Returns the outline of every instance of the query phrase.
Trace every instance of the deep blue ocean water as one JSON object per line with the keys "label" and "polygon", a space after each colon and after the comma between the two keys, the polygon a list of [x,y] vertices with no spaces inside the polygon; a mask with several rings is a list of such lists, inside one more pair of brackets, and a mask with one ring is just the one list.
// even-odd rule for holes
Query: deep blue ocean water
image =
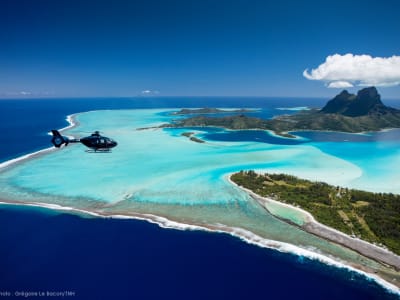
{"label": "deep blue ocean water", "polygon": [[[399,299],[378,285],[355,273],[328,266],[305,258],[249,245],[229,235],[194,231],[167,230],[143,221],[90,218],[57,212],[45,209],[2,205],[0,209],[0,292],[9,292],[13,295],[15,291],[32,292],[48,291],[52,292],[69,291],[76,295],[70,299],[247,299],[251,298],[274,299]],[[317,107],[323,104],[325,99],[212,98],[163,98],[103,99],[68,99],[0,100],[0,126],[2,142],[0,149],[0,162],[50,146],[47,132],[51,129],[67,126],[65,119],[68,114],[97,109],[196,107],[263,107],[264,116],[274,116],[274,107],[312,106]],[[279,143],[279,138],[259,136],[250,137],[233,135],[227,140],[253,138],[268,142]],[[306,134],[304,138],[317,140],[327,138],[323,136],[312,137]],[[208,134],[219,134],[211,130]]]}

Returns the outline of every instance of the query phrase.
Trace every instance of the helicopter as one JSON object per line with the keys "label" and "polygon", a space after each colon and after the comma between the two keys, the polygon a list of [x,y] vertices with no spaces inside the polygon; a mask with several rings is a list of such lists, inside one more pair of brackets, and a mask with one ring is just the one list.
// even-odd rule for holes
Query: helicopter
{"label": "helicopter", "polygon": [[[71,139],[65,136],[63,136],[56,130],[51,130],[53,137],[51,140],[52,144],[57,148],[60,148],[64,143],[66,147],[70,143],[81,143],[95,152],[110,152],[113,147],[117,146],[117,142],[110,138],[103,136],[97,130],[89,136],[79,139]],[[88,152],[91,150],[87,150]]]}

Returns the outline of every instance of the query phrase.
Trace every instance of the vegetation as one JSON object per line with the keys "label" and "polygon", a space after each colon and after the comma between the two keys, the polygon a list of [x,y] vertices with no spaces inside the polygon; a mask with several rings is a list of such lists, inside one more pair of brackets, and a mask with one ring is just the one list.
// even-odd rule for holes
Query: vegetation
{"label": "vegetation", "polygon": [[177,115],[196,114],[208,114],[227,113],[236,113],[251,112],[251,110],[244,109],[232,110],[226,110],[215,108],[200,108],[198,109],[181,109],[180,111],[174,112],[173,111],[172,115]]}
{"label": "vegetation", "polygon": [[194,134],[194,132],[185,132],[181,134],[181,135],[186,137],[190,139],[192,141],[199,143],[204,143],[206,142],[198,138],[193,136]]}
{"label": "vegetation", "polygon": [[286,132],[304,130],[317,130],[332,131],[349,132],[378,131],[385,128],[395,128],[400,127],[400,113],[388,113],[384,115],[371,115],[352,117],[339,114],[324,114],[317,110],[311,110],[309,111],[303,111],[294,115],[286,115],[277,117],[273,119],[266,120],[254,117],[249,117],[243,114],[239,115],[219,117],[202,116],[196,116],[180,120],[173,124],[162,125],[165,127],[203,127],[207,126],[220,127],[236,130],[255,129],[270,130],[281,136],[290,137],[294,137]]}
{"label": "vegetation", "polygon": [[176,123],[165,127],[198,127],[211,126],[222,127],[230,129],[245,129],[254,128],[267,129],[265,123],[266,121],[259,118],[252,117],[248,117],[242,114],[240,115],[227,116],[219,117],[211,117],[202,115],[188,118],[179,120]]}
{"label": "vegetation", "polygon": [[262,196],[272,198],[301,208],[309,212],[321,223],[334,228],[347,234],[353,235],[370,242],[382,244],[397,254],[400,254],[400,195],[384,193],[375,193],[332,186],[322,182],[314,182],[298,178],[294,176],[283,174],[258,174],[253,171],[242,171],[232,175],[231,179],[236,183]]}
{"label": "vegetation", "polygon": [[352,117],[362,116],[369,115],[384,115],[390,113],[399,113],[399,111],[393,108],[385,106],[382,102],[379,94],[375,87],[368,87],[370,88],[365,88],[359,91],[357,95],[348,93],[346,90],[343,91],[331,100],[322,108],[321,113],[334,113]]}
{"label": "vegetation", "polygon": [[[232,111],[242,113],[230,116],[214,117],[199,115],[179,120],[172,124],[163,125],[163,127],[199,127],[208,126],[221,127],[235,130],[252,129],[270,130],[281,136],[290,137],[294,137],[286,132],[292,131],[307,130],[316,130],[350,132],[376,131],[387,128],[395,128],[400,127],[400,110],[388,107],[383,104],[377,91],[374,87],[371,87],[360,90],[357,95],[350,94],[346,91],[344,91],[331,100],[320,110],[302,111],[296,114],[279,116],[273,119],[265,120],[254,117],[249,117],[243,114],[247,110]],[[200,114],[222,112],[227,111],[209,108],[190,110],[185,108],[179,112],[175,113],[180,115],[197,113]]]}

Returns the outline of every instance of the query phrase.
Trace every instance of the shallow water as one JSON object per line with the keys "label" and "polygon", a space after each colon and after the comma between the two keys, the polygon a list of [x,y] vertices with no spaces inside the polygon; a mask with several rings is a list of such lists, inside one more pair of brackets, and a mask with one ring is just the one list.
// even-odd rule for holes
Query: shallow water
{"label": "shallow water", "polygon": [[[82,136],[101,128],[105,136],[110,136],[118,141],[118,146],[110,153],[86,153],[82,145],[72,145],[4,169],[0,175],[1,192],[0,198],[22,201],[47,202],[110,214],[122,214],[137,213],[158,215],[184,223],[225,226],[245,229],[265,239],[287,243],[331,257],[346,263],[356,263],[379,271],[382,276],[389,278],[400,277],[389,269],[352,251],[318,238],[279,220],[269,214],[245,193],[228,182],[227,175],[240,170],[251,169],[272,172],[284,172],[310,179],[325,181],[331,184],[375,190],[400,193],[400,184],[394,180],[400,173],[392,164],[400,160],[398,138],[387,138],[394,132],[384,133],[360,142],[360,135],[346,135],[346,142],[336,133],[315,136],[305,133],[297,133],[304,138],[294,142],[255,131],[246,134],[212,128],[208,129],[195,129],[198,137],[205,139],[207,143],[195,143],[180,134],[194,129],[160,129],[137,130],[138,128],[157,126],[177,118],[168,114],[166,109],[142,109],[137,110],[108,110],[83,113],[76,116],[79,126],[64,133],[69,135]],[[260,141],[260,134],[269,138]]]}

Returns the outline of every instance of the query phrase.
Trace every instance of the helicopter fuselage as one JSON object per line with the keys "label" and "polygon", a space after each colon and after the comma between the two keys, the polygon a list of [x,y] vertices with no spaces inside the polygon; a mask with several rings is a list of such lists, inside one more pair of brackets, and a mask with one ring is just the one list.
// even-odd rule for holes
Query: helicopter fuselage
{"label": "helicopter fuselage", "polygon": [[102,136],[98,131],[94,132],[89,136],[79,139],[70,139],[66,136],[62,136],[57,130],[51,130],[53,137],[51,141],[56,148],[60,148],[64,144],[66,147],[70,143],[81,143],[95,152],[99,151],[108,152],[112,148],[117,147],[117,142],[110,138]]}
{"label": "helicopter fuselage", "polygon": [[87,147],[92,149],[96,151],[99,150],[108,150],[116,146],[117,146],[117,142],[113,140],[110,138],[102,136],[101,135],[97,133],[93,133],[91,136],[85,137],[81,139],[79,141]]}

